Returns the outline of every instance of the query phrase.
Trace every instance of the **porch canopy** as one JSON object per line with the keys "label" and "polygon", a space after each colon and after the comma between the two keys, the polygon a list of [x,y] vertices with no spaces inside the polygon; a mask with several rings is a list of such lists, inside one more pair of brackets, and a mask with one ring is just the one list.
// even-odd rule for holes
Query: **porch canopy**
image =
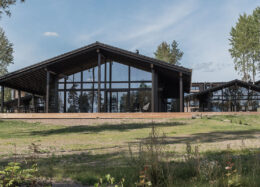
{"label": "porch canopy", "polygon": [[180,84],[180,76],[181,78],[183,92],[189,92],[190,90],[192,70],[179,66],[174,65],[152,58],[143,55],[118,48],[98,42],[96,42],[89,45],[55,57],[44,61],[7,74],[1,77],[0,78],[0,85],[3,87],[7,87],[26,92],[42,96],[46,96],[48,91],[48,86],[50,74],[60,78],[68,76],[76,72],[91,68],[104,63],[100,58],[112,61],[116,61],[123,64],[128,65],[147,71],[152,72],[154,69],[160,75],[160,79],[174,89],[174,86]]}

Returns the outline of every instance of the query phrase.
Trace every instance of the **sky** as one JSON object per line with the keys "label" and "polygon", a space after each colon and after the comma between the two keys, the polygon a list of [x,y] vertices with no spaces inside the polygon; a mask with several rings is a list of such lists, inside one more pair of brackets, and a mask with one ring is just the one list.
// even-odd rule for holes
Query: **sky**
{"label": "sky", "polygon": [[175,40],[179,43],[179,47],[184,53],[181,63],[182,66],[193,69],[192,78],[193,82],[204,81],[227,81],[241,78],[234,69],[233,61],[228,51],[231,26],[235,25],[240,14],[246,13],[251,14],[254,9],[260,5],[260,0],[149,0],[76,0],[26,0],[26,3],[18,3],[11,8],[12,16],[10,17],[4,15],[0,21],[0,26],[4,29],[7,36],[14,46],[14,64],[9,66],[9,73],[19,69],[89,44],[97,41],[128,50],[133,51],[139,50],[140,53],[147,56],[154,57],[154,53],[158,45],[163,41],[170,43]]}

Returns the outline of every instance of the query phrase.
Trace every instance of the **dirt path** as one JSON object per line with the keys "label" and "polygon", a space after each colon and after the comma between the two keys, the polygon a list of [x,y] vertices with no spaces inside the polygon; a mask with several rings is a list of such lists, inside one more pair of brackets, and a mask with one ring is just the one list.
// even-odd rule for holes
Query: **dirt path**
{"label": "dirt path", "polygon": [[52,124],[56,125],[73,126],[84,125],[101,124],[116,124],[114,125],[125,123],[147,123],[158,122],[156,123],[166,122],[170,120],[168,119],[22,119],[18,121],[23,121],[32,123],[39,122],[45,124]]}

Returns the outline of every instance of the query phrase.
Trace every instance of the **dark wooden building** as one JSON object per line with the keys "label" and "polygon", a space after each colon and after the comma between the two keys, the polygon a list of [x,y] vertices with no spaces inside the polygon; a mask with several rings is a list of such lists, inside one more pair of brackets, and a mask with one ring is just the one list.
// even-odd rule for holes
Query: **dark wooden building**
{"label": "dark wooden building", "polygon": [[[203,83],[192,83],[192,90],[190,95],[185,96],[185,111],[193,112],[197,111],[202,112],[206,111],[213,112],[217,112],[240,111],[259,111],[260,107],[260,87],[257,83],[253,84],[238,80],[234,80],[229,82]],[[196,85],[197,89],[193,89]]]}
{"label": "dark wooden building", "polygon": [[[174,65],[132,52],[101,43],[97,42],[92,44],[33,65],[5,75],[0,77],[1,93],[1,111],[4,112],[102,112],[164,112],[169,111],[182,112],[184,109],[184,92],[190,92],[192,70],[183,67]],[[17,90],[18,96],[10,101],[4,101],[4,92],[6,88],[11,88]],[[25,96],[21,98],[21,91],[26,92]]]}

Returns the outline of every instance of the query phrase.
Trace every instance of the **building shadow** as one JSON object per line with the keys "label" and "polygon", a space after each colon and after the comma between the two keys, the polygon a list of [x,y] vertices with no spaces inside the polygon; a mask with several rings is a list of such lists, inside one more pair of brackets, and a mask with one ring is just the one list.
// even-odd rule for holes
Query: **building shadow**
{"label": "building shadow", "polygon": [[[249,139],[255,139],[260,138],[260,130],[242,130],[240,131],[219,131],[204,133],[197,133],[185,136],[165,137],[165,139],[164,143],[167,144],[179,144],[184,143],[182,144],[191,143],[209,143],[227,141]],[[140,141],[145,139],[138,139]]]}
{"label": "building shadow", "polygon": [[31,135],[38,135],[45,136],[59,134],[78,133],[96,133],[104,131],[122,131],[120,132],[137,129],[151,128],[152,126],[161,127],[169,127],[185,125],[187,124],[183,122],[169,122],[159,123],[153,122],[155,123],[148,122],[150,123],[134,123],[114,124],[105,124],[93,126],[89,125],[83,126],[85,125],[76,126],[66,127],[59,129],[54,129],[43,131],[35,131],[31,132]]}

